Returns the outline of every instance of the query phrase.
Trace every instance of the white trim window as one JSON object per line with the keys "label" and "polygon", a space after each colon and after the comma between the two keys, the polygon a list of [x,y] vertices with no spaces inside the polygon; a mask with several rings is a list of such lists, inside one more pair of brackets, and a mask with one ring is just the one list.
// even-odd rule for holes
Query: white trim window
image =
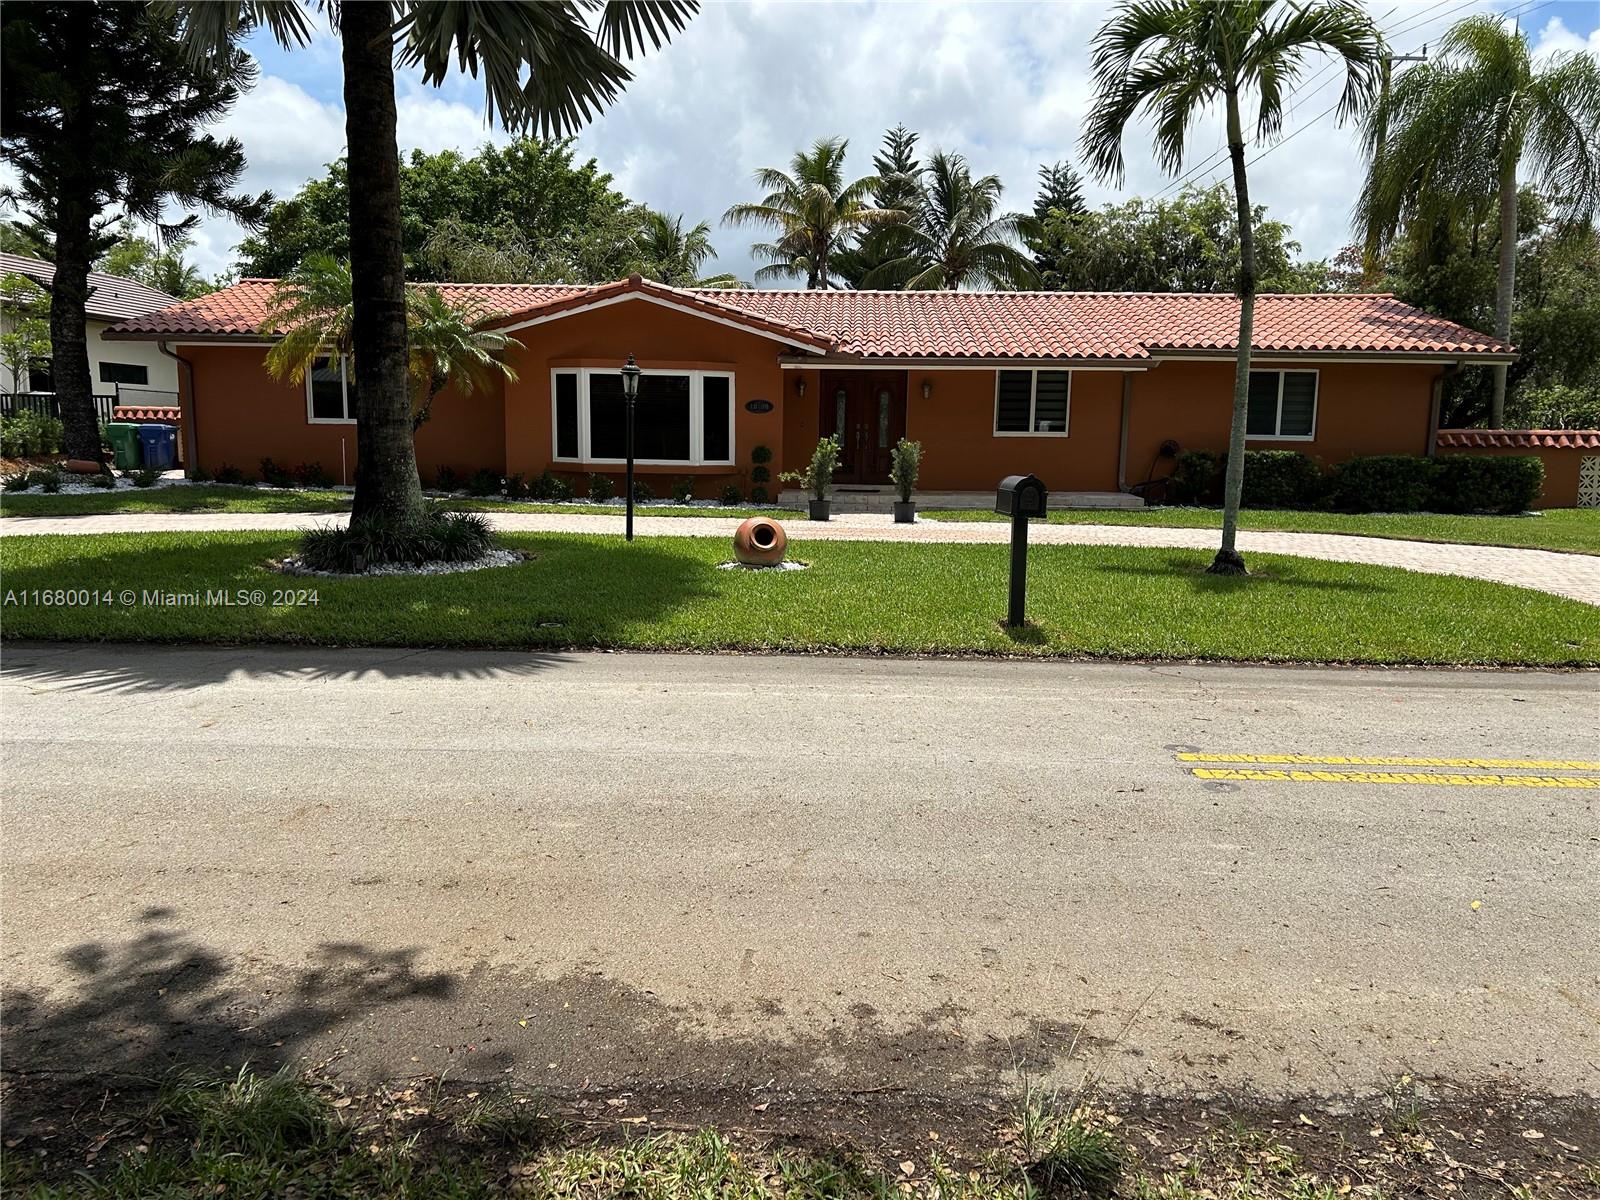
{"label": "white trim window", "polygon": [[356,384],[348,358],[341,356],[337,361],[325,356],[316,359],[305,374],[307,421],[311,424],[354,424],[356,417]]}
{"label": "white trim window", "polygon": [[1246,439],[1284,441],[1312,441],[1315,437],[1319,374],[1316,370],[1252,370],[1250,374]]}
{"label": "white trim window", "polygon": [[1071,372],[1064,370],[1029,369],[1005,369],[996,371],[996,392],[994,416],[994,436],[1069,436]]}
{"label": "white trim window", "polygon": [[[734,377],[732,372],[644,369],[635,410],[635,461],[643,464],[679,466],[733,464],[734,460]],[[614,368],[554,368],[551,373],[552,446],[557,462],[615,463],[626,461],[626,413],[620,372]]]}

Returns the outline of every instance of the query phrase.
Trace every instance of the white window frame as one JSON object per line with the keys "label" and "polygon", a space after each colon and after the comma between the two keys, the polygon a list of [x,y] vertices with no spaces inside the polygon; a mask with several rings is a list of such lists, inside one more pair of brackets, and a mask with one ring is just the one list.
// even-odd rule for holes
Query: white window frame
{"label": "white window frame", "polygon": [[1280,441],[1310,442],[1315,440],[1320,410],[1320,370],[1315,368],[1252,368],[1250,373],[1275,373],[1278,377],[1277,399],[1274,426],[1275,431],[1281,431],[1283,398],[1286,375],[1290,373],[1303,374],[1312,374],[1314,378],[1311,432],[1307,434],[1297,435],[1288,435],[1277,432],[1270,434],[1246,434],[1246,440],[1259,442]]}
{"label": "white window frame", "polygon": [[[1069,436],[1072,401],[1071,397],[1074,372],[1070,369],[1058,367],[1010,367],[997,369],[994,374],[994,405],[991,425],[993,437],[1064,438]],[[1028,423],[1028,431],[1003,431],[999,429],[999,381],[1002,373],[1012,373],[1024,371],[1030,373],[1030,389]],[[1067,374],[1067,398],[1064,428],[1059,431],[1038,431],[1034,429],[1037,419],[1037,376],[1042,371]]]}
{"label": "white window frame", "polygon": [[[149,367],[145,364],[124,362],[115,360],[100,360],[97,365],[97,381],[102,384],[109,384],[115,386],[140,387],[149,388]],[[123,368],[143,372],[144,377],[142,382],[136,383],[104,378],[108,368]]]}
{"label": "white window frame", "polygon": [[[333,359],[333,355],[319,355],[306,370],[304,383],[306,402],[307,424],[352,425],[357,423],[355,417],[349,415],[339,418],[318,417],[314,415],[312,387],[313,380],[312,375],[316,362],[323,358]],[[339,356],[342,408],[347,415],[351,412],[349,397],[349,381],[350,365],[348,356]]]}
{"label": "white window frame", "polygon": [[[644,368],[641,374],[649,376],[687,376],[690,381],[689,405],[691,458],[685,459],[634,459],[639,465],[672,467],[709,466],[732,466],[738,461],[735,437],[736,381],[734,372],[718,370],[692,370],[665,368]],[[600,458],[591,456],[590,379],[596,375],[616,375],[617,368],[571,367],[553,367],[550,376],[551,457],[554,462],[582,464],[621,464],[626,458]],[[707,459],[704,455],[704,381],[708,378],[725,378],[728,382],[728,435],[729,457],[722,459]],[[578,436],[578,457],[559,456],[557,380],[562,375],[577,376]]]}

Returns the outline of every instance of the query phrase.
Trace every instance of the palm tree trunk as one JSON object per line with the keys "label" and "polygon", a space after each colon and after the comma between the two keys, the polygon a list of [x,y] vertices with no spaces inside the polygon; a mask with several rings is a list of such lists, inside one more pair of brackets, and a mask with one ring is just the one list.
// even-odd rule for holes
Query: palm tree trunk
{"label": "palm tree trunk", "polygon": [[357,462],[352,517],[381,516],[403,523],[418,519],[424,507],[412,438],[402,246],[399,161],[396,132],[391,4],[349,3],[340,8],[347,131],[351,269],[353,285],[352,343],[357,394]]}
{"label": "palm tree trunk", "polygon": [[[1516,176],[1516,161],[1512,159],[1502,164],[1499,183],[1499,237],[1498,274],[1495,313],[1495,334],[1501,342],[1510,343],[1514,299],[1518,224],[1518,198]],[[1493,365],[1493,386],[1490,424],[1493,429],[1504,427],[1507,384],[1507,364]]]}
{"label": "palm tree trunk", "polygon": [[1235,575],[1247,573],[1244,560],[1235,547],[1243,480],[1254,306],[1257,283],[1252,216],[1249,200],[1241,123],[1237,95],[1231,92],[1227,96],[1227,127],[1236,199],[1240,254],[1238,289],[1240,305],[1234,398],[1224,490],[1224,506],[1221,544],[1208,573]]}

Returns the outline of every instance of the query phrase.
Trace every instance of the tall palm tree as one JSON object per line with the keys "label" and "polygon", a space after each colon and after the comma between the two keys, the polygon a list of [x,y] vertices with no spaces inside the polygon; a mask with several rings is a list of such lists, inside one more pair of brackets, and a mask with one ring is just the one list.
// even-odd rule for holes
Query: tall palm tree
{"label": "tall palm tree", "polygon": [[1034,224],[1032,218],[1013,213],[996,214],[1003,188],[998,176],[990,174],[974,180],[962,155],[935,152],[922,172],[923,190],[918,207],[906,229],[907,253],[876,268],[862,282],[867,288],[894,284],[907,290],[951,290],[969,286],[1008,288],[1036,286],[1037,275],[1031,260],[1012,243]]}
{"label": "tall palm tree", "polygon": [[[1600,204],[1600,67],[1591,53],[1560,53],[1536,65],[1527,38],[1497,15],[1483,14],[1456,22],[1440,41],[1435,59],[1408,70],[1370,112],[1362,132],[1369,173],[1356,211],[1370,258],[1415,219],[1421,228],[1459,216],[1475,203],[1493,197],[1498,207],[1498,272],[1494,332],[1501,341],[1510,341],[1515,285],[1518,215],[1518,172],[1525,164],[1543,192],[1554,199],[1558,215],[1577,224],[1590,224]],[[1494,365],[1491,423],[1498,428],[1504,421],[1507,366]]]}
{"label": "tall palm tree", "polygon": [[[495,314],[474,298],[452,303],[435,285],[416,285],[407,288],[409,426],[413,434],[429,417],[437,395],[453,382],[464,395],[487,385],[495,374],[513,381],[518,377],[502,355],[522,344],[510,335],[480,327]],[[299,385],[318,360],[355,357],[353,282],[349,264],[326,254],[312,254],[277,285],[261,330],[269,335],[284,331],[265,357],[267,367],[275,377]]]}
{"label": "tall palm tree", "polygon": [[1384,51],[1381,37],[1365,10],[1344,0],[1316,0],[1279,6],[1271,0],[1131,0],[1120,5],[1096,36],[1093,62],[1097,96],[1082,138],[1084,157],[1098,176],[1119,182],[1125,173],[1121,140],[1128,123],[1142,111],[1155,121],[1153,144],[1158,164],[1171,175],[1182,169],[1188,133],[1203,113],[1218,103],[1223,107],[1233,178],[1240,246],[1238,346],[1221,546],[1209,570],[1221,574],[1243,574],[1246,566],[1236,549],[1238,511],[1242,492],[1250,358],[1257,277],[1245,155],[1245,109],[1253,95],[1255,139],[1272,139],[1281,130],[1284,100],[1313,50],[1342,59],[1345,81],[1337,113],[1341,121],[1365,109],[1376,86]]}
{"label": "tall palm tree", "polygon": [[710,223],[704,220],[687,231],[683,228],[684,217],[647,210],[637,242],[639,255],[643,261],[644,273],[663,283],[679,287],[737,287],[739,281],[730,273],[721,273],[703,279],[699,273],[706,260],[718,257],[710,241]]}
{"label": "tall palm tree", "polygon": [[[353,517],[382,515],[403,523],[415,521],[424,511],[411,430],[395,89],[395,62],[421,69],[424,81],[437,87],[456,69],[483,76],[488,118],[518,132],[535,127],[546,137],[573,133],[618,96],[632,76],[624,61],[664,44],[698,7],[698,0],[504,0],[498,3],[458,3],[441,0],[364,0],[359,3],[317,4],[335,23],[342,47],[350,204],[350,263],[353,286],[352,340],[358,391],[357,422],[358,457]],[[180,13],[184,36],[198,57],[225,54],[241,35],[264,26],[286,49],[305,44],[311,35],[305,0],[159,0],[159,7]]]}
{"label": "tall palm tree", "polygon": [[809,151],[797,151],[787,172],[774,168],[761,168],[753,175],[757,185],[767,193],[760,202],[730,206],[722,220],[729,226],[765,225],[778,234],[772,242],[754,244],[752,251],[770,264],[756,271],[757,282],[804,276],[808,289],[837,287],[832,259],[855,236],[874,224],[903,217],[901,212],[873,207],[869,197],[880,180],[870,175],[845,184],[843,166],[848,141],[839,137],[818,139]]}

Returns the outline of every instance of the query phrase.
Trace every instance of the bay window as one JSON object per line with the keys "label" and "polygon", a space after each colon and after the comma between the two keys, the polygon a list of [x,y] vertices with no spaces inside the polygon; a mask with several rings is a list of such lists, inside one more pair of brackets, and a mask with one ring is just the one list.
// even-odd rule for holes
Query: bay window
{"label": "bay window", "polygon": [[[638,462],[685,465],[733,463],[733,375],[727,372],[658,370],[646,369],[641,376],[635,410],[635,457]],[[626,459],[626,408],[620,372],[613,368],[556,368],[552,373],[553,443],[556,460],[583,462],[620,462]]]}

